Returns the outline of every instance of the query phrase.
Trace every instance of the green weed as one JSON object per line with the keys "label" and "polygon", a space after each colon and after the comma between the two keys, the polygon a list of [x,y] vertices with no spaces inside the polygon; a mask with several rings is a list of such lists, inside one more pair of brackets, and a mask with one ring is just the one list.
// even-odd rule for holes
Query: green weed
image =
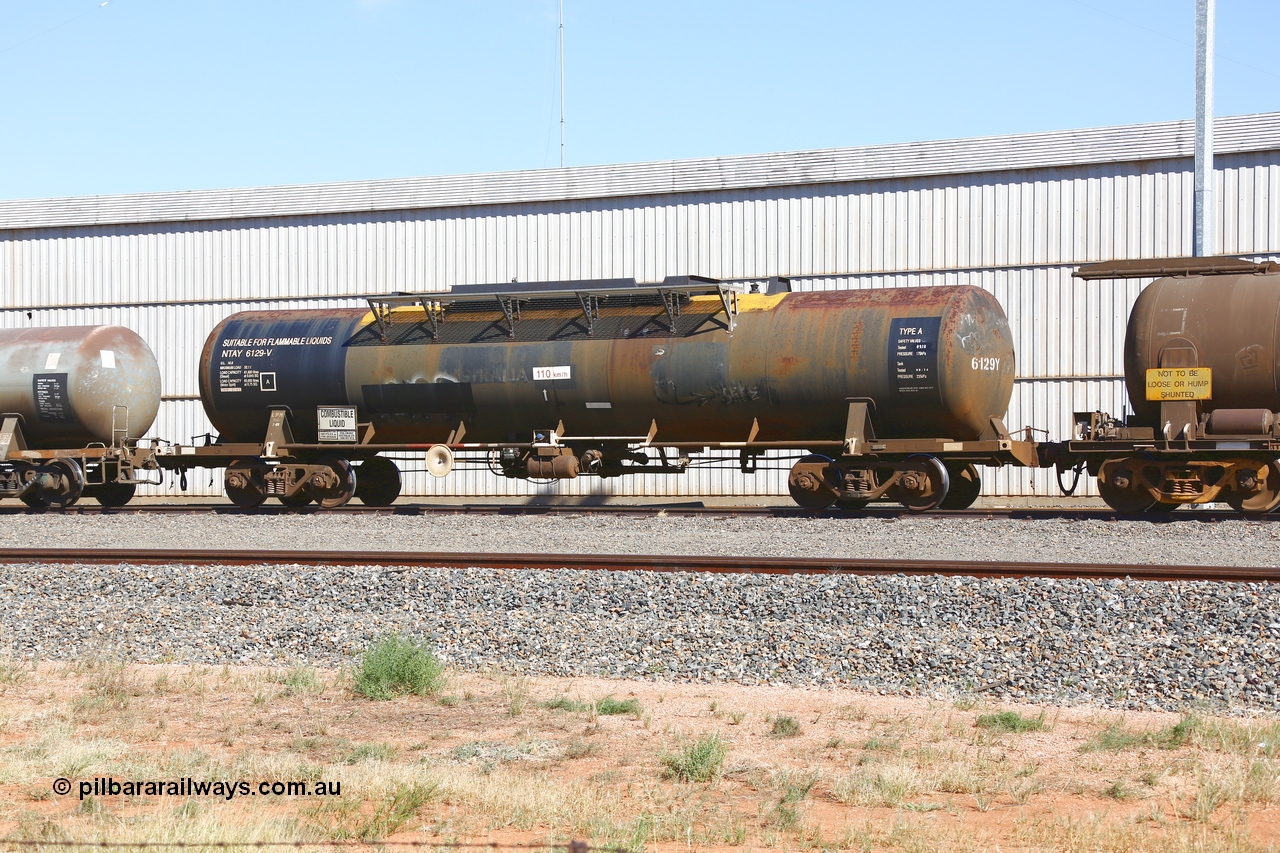
{"label": "green weed", "polygon": [[590,711],[592,706],[582,701],[570,698],[566,696],[558,696],[541,704],[544,709],[577,713]]}
{"label": "green weed", "polygon": [[1091,738],[1081,750],[1086,751],[1108,751],[1115,752],[1124,750],[1145,748],[1176,749],[1190,742],[1193,737],[1201,727],[1200,721],[1195,716],[1187,716],[1177,723],[1153,732],[1139,732],[1126,729],[1118,724],[1111,725]]}
{"label": "green weed", "polygon": [[801,727],[799,723],[795,718],[787,716],[781,716],[774,719],[770,731],[770,735],[776,737],[793,737],[798,736],[801,732]]}
{"label": "green weed", "polygon": [[630,714],[638,717],[643,712],[640,703],[635,699],[619,700],[610,695],[597,701],[595,708],[596,712],[601,715],[615,715]]}
{"label": "green weed", "polygon": [[355,677],[354,691],[371,699],[384,700],[404,695],[437,695],[444,687],[444,668],[428,645],[396,635],[391,635],[380,640],[365,653]]}
{"label": "green weed", "polygon": [[980,715],[975,722],[977,726],[994,732],[1009,733],[1024,733],[1045,730],[1045,715],[1043,711],[1037,717],[1025,717],[1017,712],[1007,711],[994,714]]}
{"label": "green weed", "polygon": [[727,747],[718,734],[713,732],[704,736],[686,747],[677,755],[666,755],[661,758],[668,777],[684,781],[699,782],[711,781],[720,775],[727,753]]}

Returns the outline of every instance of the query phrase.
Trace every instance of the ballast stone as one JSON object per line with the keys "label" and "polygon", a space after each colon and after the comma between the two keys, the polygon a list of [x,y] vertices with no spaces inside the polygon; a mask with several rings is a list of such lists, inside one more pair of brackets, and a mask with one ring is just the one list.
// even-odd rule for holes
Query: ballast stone
{"label": "ballast stone", "polygon": [[[134,660],[224,663],[346,665],[382,633],[399,632],[429,640],[453,666],[538,674],[847,686],[886,693],[956,695],[971,692],[1030,701],[1082,702],[1128,708],[1204,706],[1258,710],[1280,710],[1280,636],[1269,616],[1280,611],[1280,588],[1260,584],[1127,581],[1106,584],[950,578],[884,577],[879,578],[716,576],[698,580],[675,574],[420,568],[397,573],[269,566],[187,568],[167,585],[162,609],[140,592],[151,584],[135,566],[10,566],[11,591],[0,591],[0,604],[8,613],[13,655],[70,658],[108,654]],[[1100,594],[1119,598],[1125,611],[1079,605]],[[593,604],[607,599],[622,605],[616,613],[596,613]],[[285,589],[286,576],[296,581],[290,595],[251,594]],[[938,603],[933,611],[916,605],[922,594]],[[965,621],[941,615],[964,610]]]}

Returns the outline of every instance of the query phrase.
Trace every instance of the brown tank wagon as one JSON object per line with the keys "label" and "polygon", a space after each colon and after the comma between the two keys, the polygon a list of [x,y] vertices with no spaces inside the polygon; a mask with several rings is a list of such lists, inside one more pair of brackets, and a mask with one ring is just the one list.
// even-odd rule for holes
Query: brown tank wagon
{"label": "brown tank wagon", "polygon": [[980,489],[976,465],[1036,464],[1035,445],[1012,439],[1001,422],[1011,395],[1015,359],[1008,322],[997,301],[982,289],[968,286],[798,293],[778,278],[763,292],[747,292],[720,281],[685,275],[646,285],[630,279],[507,285],[369,298],[369,309],[248,312],[228,317],[208,338],[200,362],[201,397],[220,438],[212,448],[178,448],[157,458],[161,467],[222,463],[228,497],[246,507],[274,496],[288,504],[340,505],[354,496],[374,505],[389,504],[399,493],[399,472],[385,453],[425,451],[428,471],[447,475],[457,457],[477,461],[508,477],[560,479],[645,472],[680,473],[700,454],[713,454],[749,471],[771,449],[807,454],[790,471],[790,492],[800,505],[813,508],[888,499],[917,510],[971,504]]}
{"label": "brown tank wagon", "polygon": [[1133,414],[1123,419],[1101,412],[1076,413],[1075,435],[1069,441],[1041,446],[1042,463],[1096,475],[1100,494],[1112,508],[1126,512],[1167,511],[1185,503],[1225,502],[1241,512],[1267,512],[1280,508],[1280,333],[1280,265],[1226,257],[1113,262],[1082,267],[1076,276],[1087,279],[1162,276],[1142,291],[1129,317],[1124,353],[1126,383]]}
{"label": "brown tank wagon", "polygon": [[139,473],[147,454],[139,451],[138,440],[151,428],[161,403],[160,371],[152,351],[136,333],[119,326],[0,329],[0,497],[17,497],[33,507],[70,505],[86,494],[106,505],[123,505],[132,497]]}

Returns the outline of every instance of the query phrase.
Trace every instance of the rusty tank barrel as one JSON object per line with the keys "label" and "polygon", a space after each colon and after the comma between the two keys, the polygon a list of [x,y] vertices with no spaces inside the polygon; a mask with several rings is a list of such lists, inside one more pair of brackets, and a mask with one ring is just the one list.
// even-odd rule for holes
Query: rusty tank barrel
{"label": "rusty tank barrel", "polygon": [[122,326],[79,326],[43,328],[0,329],[0,413],[20,415],[26,444],[34,449],[66,447],[99,442],[110,445],[114,437],[139,438],[150,428],[158,412],[161,398],[160,372],[154,355],[141,336]]}
{"label": "rusty tank barrel", "polygon": [[[1172,277],[1159,279],[1146,287],[1136,301],[1128,324],[1124,353],[1128,393],[1138,423],[1159,428],[1160,402],[1146,400],[1146,370],[1174,367],[1209,367],[1212,372],[1212,398],[1201,402],[1204,412],[1226,409],[1280,411],[1280,345],[1280,273],[1256,274]],[[1223,422],[1215,431],[1230,428]]]}
{"label": "rusty tank barrel", "polygon": [[694,295],[671,310],[662,303],[609,291],[603,311],[586,297],[504,302],[500,299],[448,302],[449,292],[421,295],[427,304],[398,307],[380,319],[362,308],[237,313],[210,334],[200,360],[201,393],[208,416],[226,441],[262,440],[271,407],[288,408],[297,441],[315,441],[318,406],[355,406],[361,421],[373,422],[378,443],[442,443],[462,422],[467,442],[528,441],[535,430],[550,430],[562,421],[569,437],[642,437],[656,420],[655,442],[746,441],[757,423],[757,441],[796,441],[839,438],[844,435],[851,397],[872,400],[874,428],[883,436],[974,439],[1008,408],[1015,368],[1011,332],[996,298],[974,286],[737,295],[735,312],[724,295]]}

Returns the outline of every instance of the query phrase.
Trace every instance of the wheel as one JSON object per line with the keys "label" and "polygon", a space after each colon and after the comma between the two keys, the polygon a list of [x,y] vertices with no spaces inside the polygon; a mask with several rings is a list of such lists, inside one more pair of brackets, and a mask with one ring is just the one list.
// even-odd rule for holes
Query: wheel
{"label": "wheel", "polygon": [[1232,508],[1240,512],[1261,513],[1271,512],[1280,506],[1280,468],[1275,461],[1268,461],[1265,466],[1266,477],[1257,492],[1250,494],[1243,494],[1234,490],[1226,492],[1224,499]]}
{"label": "wheel", "polygon": [[377,456],[363,462],[356,470],[356,479],[357,483],[355,495],[364,505],[379,507],[390,506],[399,496],[402,486],[400,471],[393,461],[384,457]]}
{"label": "wheel", "polygon": [[348,503],[355,494],[357,482],[354,468],[348,460],[338,457],[326,457],[317,463],[330,467],[338,478],[338,485],[329,489],[312,491],[312,494],[318,505],[324,508],[338,508]]}
{"label": "wheel", "polygon": [[136,485],[132,483],[109,482],[86,487],[84,491],[85,496],[89,496],[96,500],[99,505],[109,508],[123,507],[134,497],[136,490]]}
{"label": "wheel", "polygon": [[278,499],[284,506],[292,508],[299,508],[307,506],[312,503],[313,497],[304,489],[297,492],[292,495],[280,496]]}
{"label": "wheel", "polygon": [[1151,497],[1147,490],[1119,489],[1098,477],[1097,485],[1101,498],[1114,510],[1121,513],[1136,513],[1147,512],[1157,505],[1158,501]]}
{"label": "wheel", "polygon": [[55,459],[46,465],[31,469],[30,476],[23,475],[25,480],[37,480],[36,489],[23,496],[21,500],[31,508],[62,508],[73,505],[82,495],[85,487],[82,469],[73,460]]}
{"label": "wheel", "polygon": [[904,473],[895,487],[893,496],[910,512],[921,513],[938,507],[945,499],[949,490],[949,476],[946,468],[936,457],[922,454],[908,457],[907,462],[915,461],[918,466],[914,471]]}
{"label": "wheel", "polygon": [[[831,462],[830,458],[816,454],[810,454],[799,460],[793,467],[788,479],[788,487],[791,498],[802,508],[815,511],[829,508],[836,500],[838,493],[827,480],[827,465]],[[825,466],[819,471],[813,470],[816,465]]]}
{"label": "wheel", "polygon": [[975,466],[971,464],[959,465],[953,463],[946,466],[949,479],[949,486],[947,494],[939,505],[939,509],[958,511],[971,507],[978,497],[981,491],[981,481]]}
{"label": "wheel", "polygon": [[224,489],[229,500],[240,508],[248,509],[258,507],[267,499],[261,472],[261,461],[256,459],[236,459],[229,464],[224,475]]}

